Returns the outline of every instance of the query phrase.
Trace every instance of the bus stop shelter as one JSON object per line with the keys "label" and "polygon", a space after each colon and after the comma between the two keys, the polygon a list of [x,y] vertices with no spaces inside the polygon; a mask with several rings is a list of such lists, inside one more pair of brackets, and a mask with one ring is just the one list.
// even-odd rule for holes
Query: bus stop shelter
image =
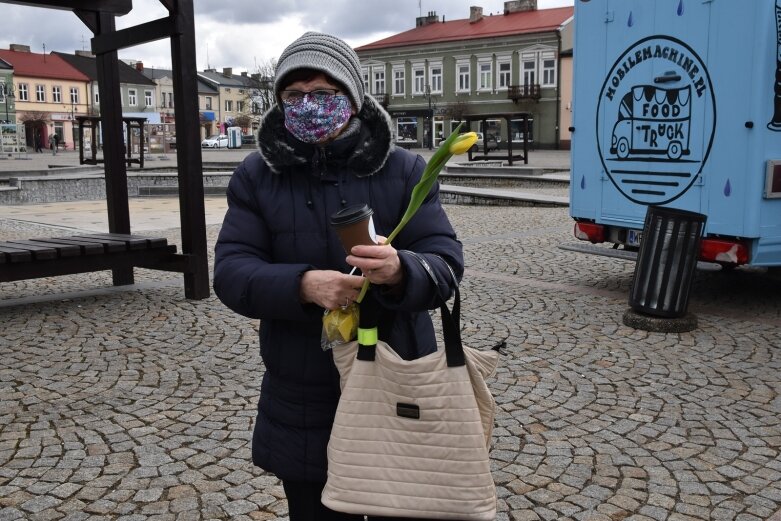
{"label": "bus stop shelter", "polygon": [[[71,11],[92,31],[91,48],[96,57],[100,101],[109,235],[110,239],[127,238],[128,250],[126,254],[114,252],[101,257],[93,255],[89,263],[74,262],[72,258],[58,258],[67,248],[57,249],[57,257],[38,264],[30,263],[23,278],[36,278],[50,275],[112,269],[113,285],[134,284],[133,266],[183,273],[186,298],[201,299],[209,297],[209,284],[202,165],[198,124],[198,99],[193,0],[159,0],[168,13],[165,17],[121,30],[116,29],[115,17],[128,14],[133,8],[131,0],[21,0],[0,0],[0,2]],[[151,251],[147,256],[132,250],[131,245],[142,246],[131,234],[127,181],[127,165],[123,140],[123,124],[118,63],[118,50],[166,38],[170,39],[173,79],[177,142],[177,157],[182,249],[181,254],[171,250],[151,252],[153,245],[161,243],[153,238],[144,241]],[[43,251],[39,245],[31,248],[33,253]],[[70,238],[71,243],[80,241]]]}

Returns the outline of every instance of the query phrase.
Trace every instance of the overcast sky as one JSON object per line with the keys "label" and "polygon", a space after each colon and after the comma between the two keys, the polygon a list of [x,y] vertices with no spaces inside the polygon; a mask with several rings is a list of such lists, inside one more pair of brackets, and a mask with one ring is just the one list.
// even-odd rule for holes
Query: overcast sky
{"label": "overcast sky", "polygon": [[[246,70],[251,72],[279,55],[288,43],[307,30],[326,32],[339,36],[355,47],[414,28],[415,18],[432,10],[447,20],[468,18],[470,5],[482,5],[484,15],[503,13],[504,0],[362,0],[195,0],[197,61],[198,69],[232,67],[235,72]],[[0,3],[0,17],[3,29],[0,33],[0,48],[7,49],[10,43],[27,44],[35,52],[59,51],[72,53],[77,49],[90,49],[91,32],[70,12],[36,8]],[[157,42],[120,51],[120,59],[142,60],[149,67],[170,68],[170,46],[167,39]],[[165,16],[166,12],[158,0],[133,0],[133,9],[130,14],[117,18],[117,28],[124,28]],[[574,0],[538,0],[539,9],[572,5]]]}

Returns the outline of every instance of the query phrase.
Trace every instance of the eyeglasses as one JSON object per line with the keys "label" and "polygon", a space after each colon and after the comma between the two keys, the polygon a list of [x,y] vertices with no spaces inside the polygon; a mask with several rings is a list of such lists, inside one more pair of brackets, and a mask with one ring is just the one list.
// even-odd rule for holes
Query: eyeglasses
{"label": "eyeglasses", "polygon": [[283,101],[297,101],[303,99],[304,96],[310,96],[320,100],[327,99],[333,96],[340,94],[340,89],[322,88],[307,92],[298,90],[283,90],[280,95]]}

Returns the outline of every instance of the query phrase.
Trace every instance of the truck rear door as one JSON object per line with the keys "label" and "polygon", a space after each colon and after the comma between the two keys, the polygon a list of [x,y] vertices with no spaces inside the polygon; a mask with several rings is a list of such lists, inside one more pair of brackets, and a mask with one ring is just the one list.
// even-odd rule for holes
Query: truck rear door
{"label": "truck rear door", "polygon": [[700,0],[660,0],[653,2],[638,0],[609,0],[608,5],[606,73],[600,93],[597,126],[598,150],[606,174],[602,187],[602,223],[641,227],[648,205],[668,205],[693,211],[702,211],[701,173],[711,151],[715,129],[715,102],[707,65],[711,11],[711,3]]}

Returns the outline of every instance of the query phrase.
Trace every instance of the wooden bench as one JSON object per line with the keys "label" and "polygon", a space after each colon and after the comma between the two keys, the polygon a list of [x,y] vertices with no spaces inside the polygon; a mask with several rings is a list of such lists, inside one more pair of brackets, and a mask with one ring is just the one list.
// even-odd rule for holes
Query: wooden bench
{"label": "wooden bench", "polygon": [[167,244],[167,239],[124,234],[100,233],[83,233],[78,235],[47,238],[17,239],[0,242],[0,283],[26,279],[81,273],[103,270],[127,270],[137,267],[168,270],[176,270],[176,246]]}

